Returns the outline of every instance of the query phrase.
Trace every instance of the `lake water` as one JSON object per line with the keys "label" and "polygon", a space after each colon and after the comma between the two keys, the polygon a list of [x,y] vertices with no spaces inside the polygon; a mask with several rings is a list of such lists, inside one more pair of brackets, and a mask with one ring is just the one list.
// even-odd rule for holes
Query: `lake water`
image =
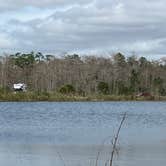
{"label": "lake water", "polygon": [[114,166],[162,166],[166,165],[166,102],[33,102],[28,103],[22,102],[19,103],[15,102],[11,103],[5,102],[0,103],[0,165],[5,166],[86,166],[95,166],[96,157],[99,150],[101,152],[98,162],[99,166],[105,165],[105,163],[109,158],[111,150],[111,141],[117,129],[122,117],[125,112],[128,114],[120,133],[118,145],[119,153],[115,158],[114,162]]}

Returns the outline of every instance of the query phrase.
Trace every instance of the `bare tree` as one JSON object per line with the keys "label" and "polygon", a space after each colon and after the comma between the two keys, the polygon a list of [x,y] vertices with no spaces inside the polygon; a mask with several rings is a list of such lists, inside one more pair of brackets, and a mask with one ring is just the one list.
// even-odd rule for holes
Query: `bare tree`
{"label": "bare tree", "polygon": [[116,54],[111,57],[97,57],[94,55],[81,57],[75,54],[73,55],[68,55],[64,57],[60,57],[48,58],[47,55],[36,53],[24,54],[18,53],[13,55],[5,55],[0,58],[0,87],[6,87],[10,86],[16,82],[23,82],[27,84],[29,88],[33,91],[40,91],[57,92],[60,88],[66,84],[71,84],[75,89],[77,93],[81,95],[96,94],[100,93],[102,90],[99,91],[98,85],[102,82],[108,85],[107,92],[112,95],[132,95],[137,94],[140,92],[147,92],[153,95],[159,95],[166,96],[166,79],[165,75],[166,71],[166,66],[165,59],[161,59],[157,61],[150,61],[145,58],[130,57],[126,59],[124,55],[120,53]]}

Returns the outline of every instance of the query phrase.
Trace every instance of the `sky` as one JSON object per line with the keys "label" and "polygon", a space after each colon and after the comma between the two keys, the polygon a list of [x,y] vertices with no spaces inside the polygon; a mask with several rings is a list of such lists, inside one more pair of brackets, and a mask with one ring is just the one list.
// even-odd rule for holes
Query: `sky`
{"label": "sky", "polygon": [[25,52],[36,51],[40,51],[44,53],[50,53],[54,54],[59,53],[71,53],[94,54],[110,53],[121,52],[127,55],[132,55],[133,53],[140,56],[145,56],[151,58],[158,58],[166,56],[166,1],[164,0],[94,0],[39,0],[41,1],[33,0],[0,0],[0,52],[16,52],[20,51]]}

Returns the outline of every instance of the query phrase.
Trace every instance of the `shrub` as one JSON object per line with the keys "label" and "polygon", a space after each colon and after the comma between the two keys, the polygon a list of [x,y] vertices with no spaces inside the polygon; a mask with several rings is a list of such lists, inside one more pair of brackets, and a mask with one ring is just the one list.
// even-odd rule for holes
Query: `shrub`
{"label": "shrub", "polygon": [[97,88],[100,93],[104,94],[108,94],[109,92],[109,88],[108,83],[104,82],[99,82],[98,87]]}
{"label": "shrub", "polygon": [[9,87],[7,86],[5,87],[0,87],[0,92],[1,94],[8,93],[11,91]]}
{"label": "shrub", "polygon": [[60,94],[61,93],[66,94],[70,94],[75,92],[75,89],[72,85],[68,84],[63,86],[59,89]]}

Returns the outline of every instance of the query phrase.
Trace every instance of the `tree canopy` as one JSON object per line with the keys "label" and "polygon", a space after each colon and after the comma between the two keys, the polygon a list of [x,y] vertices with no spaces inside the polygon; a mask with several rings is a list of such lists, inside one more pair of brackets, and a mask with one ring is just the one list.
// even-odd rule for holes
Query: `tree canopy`
{"label": "tree canopy", "polygon": [[156,95],[166,95],[166,62],[165,57],[157,61],[151,61],[144,57],[139,58],[136,56],[127,57],[121,53],[115,54],[109,57],[87,56],[81,56],[77,54],[70,54],[63,57],[57,57],[53,55],[45,55],[40,52],[20,53],[21,52],[4,57],[0,59],[0,87],[3,89],[7,87],[11,87],[13,83],[22,82],[26,83],[29,89],[35,91],[45,91],[43,92],[55,91],[63,93],[73,93],[92,94],[94,93],[120,95],[134,95],[141,92],[147,92]]}

